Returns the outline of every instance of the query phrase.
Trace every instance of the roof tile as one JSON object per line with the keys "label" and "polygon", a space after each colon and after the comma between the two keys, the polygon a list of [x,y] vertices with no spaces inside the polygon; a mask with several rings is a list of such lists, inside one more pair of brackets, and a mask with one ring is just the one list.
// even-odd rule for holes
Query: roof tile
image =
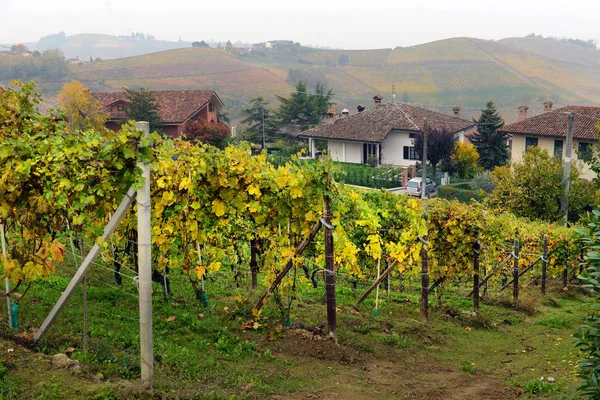
{"label": "roof tile", "polygon": [[[211,90],[170,90],[166,91],[153,91],[156,100],[157,112],[162,122],[166,124],[175,123],[183,123],[200,109],[205,106],[216,93]],[[118,101],[128,102],[125,92],[98,92],[92,94],[105,108]],[[112,120],[121,120],[125,118],[125,112],[110,112]]]}
{"label": "roof tile", "polygon": [[387,103],[347,117],[336,120],[334,124],[322,124],[312,129],[299,133],[300,137],[305,137],[381,143],[391,130],[401,130],[415,132],[423,132],[423,119],[428,118],[430,129],[446,129],[453,133],[473,127],[475,123],[429,110],[418,108],[405,103]]}
{"label": "roof tile", "polygon": [[598,140],[598,132],[597,127],[600,122],[600,107],[586,106],[566,106],[540,115],[528,118],[522,121],[507,125],[497,131],[499,132],[539,136],[566,137],[566,133],[568,120],[568,112],[574,112],[573,131],[573,138],[582,139]]}

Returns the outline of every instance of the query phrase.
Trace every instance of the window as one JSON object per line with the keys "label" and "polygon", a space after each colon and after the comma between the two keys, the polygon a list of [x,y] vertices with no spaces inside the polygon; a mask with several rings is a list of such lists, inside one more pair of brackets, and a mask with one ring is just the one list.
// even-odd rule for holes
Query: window
{"label": "window", "polygon": [[578,146],[578,158],[579,158],[583,160],[588,160],[591,158],[591,154],[592,150],[591,143],[585,142],[580,142]]}
{"label": "window", "polygon": [[209,102],[209,112],[214,112],[214,106],[212,102]]}
{"label": "window", "polygon": [[554,143],[554,157],[559,158],[557,159],[562,159],[563,151],[563,140],[555,140]]}
{"label": "window", "polygon": [[124,111],[124,107],[123,105],[119,105],[118,107],[117,105],[117,111]]}
{"label": "window", "polygon": [[416,151],[414,146],[404,146],[403,149],[403,158],[406,160],[418,160],[420,159],[419,155]]}
{"label": "window", "polygon": [[526,139],[525,150],[527,151],[529,147],[534,146],[538,146],[538,138],[533,138],[527,137]]}
{"label": "window", "polygon": [[411,139],[415,139],[415,133],[409,133],[409,138]]}

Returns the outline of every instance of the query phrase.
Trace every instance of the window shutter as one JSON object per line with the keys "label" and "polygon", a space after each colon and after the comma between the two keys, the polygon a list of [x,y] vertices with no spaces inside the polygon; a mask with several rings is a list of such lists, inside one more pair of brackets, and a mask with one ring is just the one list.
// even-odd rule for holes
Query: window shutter
{"label": "window shutter", "polygon": [[404,146],[403,149],[403,158],[405,159],[409,159],[409,148],[406,146]]}

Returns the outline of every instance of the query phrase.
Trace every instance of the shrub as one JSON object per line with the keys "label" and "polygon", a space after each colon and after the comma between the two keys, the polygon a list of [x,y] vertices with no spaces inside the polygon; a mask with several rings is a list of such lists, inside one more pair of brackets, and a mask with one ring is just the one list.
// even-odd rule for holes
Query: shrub
{"label": "shrub", "polygon": [[476,191],[468,189],[469,185],[468,183],[459,183],[455,184],[445,185],[438,187],[438,196],[445,199],[452,200],[456,200],[460,201],[464,203],[469,203],[473,200],[480,201],[484,198],[481,191]]}
{"label": "shrub", "polygon": [[486,170],[476,173],[471,182],[471,186],[472,190],[482,190],[489,195],[494,189],[495,185],[490,172]]}
{"label": "shrub", "polygon": [[456,165],[457,173],[460,178],[463,179],[471,178],[476,173],[478,166],[479,155],[474,145],[466,142],[457,142],[455,145],[453,158]]}
{"label": "shrub", "polygon": [[[600,303],[598,295],[600,294],[600,252],[596,251],[590,251],[587,256],[588,260],[587,268],[579,277],[584,283],[584,287],[588,289],[595,295],[595,304],[592,305],[586,324],[580,326],[574,336],[575,338],[574,343],[580,350],[583,354],[583,358],[579,361],[579,376],[584,382],[579,389],[583,393],[591,398],[598,399],[600,397]],[[584,236],[583,240],[587,248],[596,249],[600,244],[600,211],[594,210],[592,220],[589,222],[590,232],[578,231]]]}

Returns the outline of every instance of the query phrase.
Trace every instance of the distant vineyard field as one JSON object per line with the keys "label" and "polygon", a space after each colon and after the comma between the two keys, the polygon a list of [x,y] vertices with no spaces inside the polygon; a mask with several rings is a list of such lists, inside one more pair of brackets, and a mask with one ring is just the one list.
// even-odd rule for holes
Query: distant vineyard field
{"label": "distant vineyard field", "polygon": [[416,63],[423,62],[476,60],[477,61],[490,61],[491,59],[485,52],[481,51],[475,43],[471,39],[465,38],[454,38],[410,47],[394,49],[387,62],[388,65],[393,64]]}
{"label": "distant vineyard field", "polygon": [[489,88],[498,86],[515,85],[523,84],[525,81],[513,72],[493,62],[447,62],[445,63],[429,63],[424,66],[424,70],[428,71],[438,90],[443,91],[448,91],[463,90],[477,88]]}
{"label": "distant vineyard field", "polygon": [[426,69],[419,64],[407,64],[400,66],[388,66],[379,68],[357,67],[344,67],[344,70],[356,78],[361,80],[370,86],[380,91],[390,92],[392,84],[396,84],[396,91],[399,95],[404,92],[410,93],[431,92],[435,92],[436,88],[435,84]]}
{"label": "distant vineyard field", "polygon": [[311,53],[302,54],[299,58],[300,60],[314,64],[328,65],[337,64],[340,57],[344,55],[348,56],[348,65],[361,66],[380,66],[384,64],[392,49],[378,49],[376,50],[317,50]]}

